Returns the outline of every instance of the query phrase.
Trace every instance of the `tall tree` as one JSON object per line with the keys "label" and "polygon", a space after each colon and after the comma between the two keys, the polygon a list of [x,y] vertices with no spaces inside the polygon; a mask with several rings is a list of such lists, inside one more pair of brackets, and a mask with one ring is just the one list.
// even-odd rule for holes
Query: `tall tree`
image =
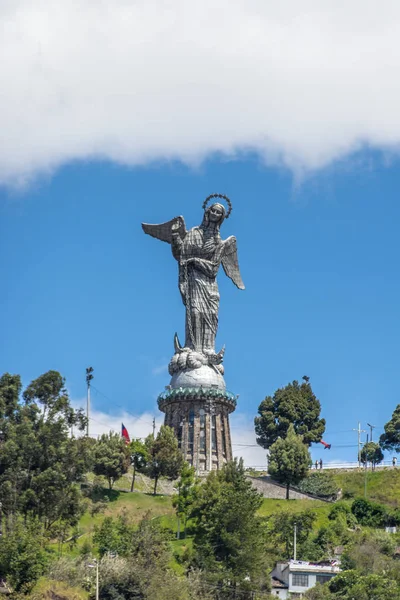
{"label": "tall tree", "polygon": [[172,480],[177,478],[183,463],[183,457],[178,445],[178,441],[176,437],[173,429],[167,426],[161,426],[156,438],[152,440],[150,438],[147,442],[149,445],[150,459],[148,463],[147,472],[148,476],[154,480],[154,489],[153,494],[156,495],[158,481],[160,477],[166,477]]}
{"label": "tall tree", "polygon": [[131,463],[133,471],[130,491],[133,492],[135,483],[136,473],[141,473],[145,472],[150,457],[148,448],[148,444],[147,444],[139,439],[135,440],[132,440],[129,446],[130,455],[131,459]]}
{"label": "tall tree", "polygon": [[18,404],[22,386],[20,375],[13,375],[6,373],[0,377],[0,422],[4,419],[13,420],[18,410]]}
{"label": "tall tree", "polygon": [[103,475],[108,480],[109,486],[111,490],[115,482],[125,474],[128,470],[130,462],[130,450],[124,439],[117,433],[110,432],[107,434],[103,434],[96,443],[93,450],[93,472],[97,475]]}
{"label": "tall tree", "polygon": [[224,581],[230,588],[245,585],[248,580],[252,581],[259,576],[264,566],[265,552],[265,529],[263,519],[256,514],[262,503],[262,496],[252,486],[245,473],[242,460],[236,461],[227,464],[219,471],[210,473],[205,482],[200,488],[199,497],[194,515],[195,521],[195,531],[194,544],[198,565],[213,575],[222,586]]}
{"label": "tall tree", "polygon": [[32,382],[23,393],[23,401],[20,400],[21,385],[19,376],[6,374],[0,378],[0,427],[2,438],[0,445],[0,500],[7,530],[15,528],[17,512],[22,512],[26,518],[38,518],[47,530],[58,521],[68,525],[74,524],[81,511],[81,494],[77,485],[90,466],[90,444],[87,440],[69,439],[69,430],[72,423],[82,430],[86,423],[83,413],[72,408],[65,387],[65,382],[61,375],[54,371],[49,371]]}
{"label": "tall tree", "polygon": [[293,425],[296,433],[303,436],[303,442],[308,445],[320,441],[325,430],[325,420],[320,418],[321,405],[313,392],[307,377],[305,375],[301,384],[296,381],[289,383],[286,387],[276,390],[273,396],[267,396],[260,404],[258,410],[259,416],[255,417],[255,431],[257,436],[257,443],[266,449],[271,447],[279,437],[284,438],[288,432],[289,424]]}
{"label": "tall tree", "polygon": [[307,447],[303,442],[302,436],[296,434],[293,424],[288,427],[287,435],[284,439],[280,438],[270,447],[268,470],[271,476],[279,482],[286,484],[286,499],[289,499],[290,485],[297,484],[306,476],[311,465],[311,458]]}
{"label": "tall tree", "polygon": [[173,506],[175,507],[178,520],[178,527],[177,538],[180,539],[180,526],[181,520],[183,520],[184,532],[184,536],[186,537],[187,522],[191,515],[192,514],[199,491],[199,487],[196,480],[194,467],[185,462],[182,467],[178,484],[178,494],[173,496]]}
{"label": "tall tree", "polygon": [[384,459],[384,455],[380,446],[380,445],[374,442],[369,442],[364,445],[361,451],[360,457],[361,461],[364,465],[370,463],[372,466],[372,470],[374,470],[376,465],[381,463]]}
{"label": "tall tree", "polygon": [[390,420],[386,423],[384,427],[385,433],[381,434],[379,442],[381,447],[385,450],[393,451],[398,452],[400,451],[400,403],[395,409]]}

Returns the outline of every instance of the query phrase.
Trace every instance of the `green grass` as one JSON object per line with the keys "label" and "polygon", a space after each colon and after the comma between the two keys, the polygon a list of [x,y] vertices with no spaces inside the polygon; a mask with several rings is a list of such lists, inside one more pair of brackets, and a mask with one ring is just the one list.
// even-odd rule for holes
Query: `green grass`
{"label": "green grass", "polygon": [[65,583],[48,579],[41,577],[29,596],[34,600],[52,599],[65,600],[86,600],[89,598],[89,594],[80,588],[70,587]]}
{"label": "green grass", "polygon": [[288,512],[295,514],[307,510],[311,510],[317,513],[317,517],[314,528],[318,528],[328,523],[328,515],[333,505],[322,501],[305,499],[299,500],[281,500],[264,498],[263,503],[258,512],[262,516],[268,516],[274,513],[283,512]]}
{"label": "green grass", "polygon": [[[384,504],[392,508],[396,508],[400,507],[400,469],[385,468],[374,472],[369,470],[367,473],[367,498],[368,500]],[[349,498],[364,497],[365,483],[365,470],[356,471],[352,471],[333,471],[332,475],[342,491],[343,498]]]}
{"label": "green grass", "polygon": [[[72,548],[69,543],[64,543],[63,548],[63,554],[67,554],[73,556],[79,555],[80,549],[86,541],[92,542],[92,538],[95,527],[100,525],[103,520],[106,516],[116,517],[121,514],[126,514],[131,521],[138,523],[146,514],[150,512],[152,518],[160,519],[161,524],[172,529],[176,526],[175,511],[172,505],[172,497],[159,495],[154,496],[137,492],[124,492],[117,490],[112,490],[104,489],[104,496],[108,497],[109,501],[106,505],[105,510],[92,516],[89,509],[82,517],[79,522],[79,530],[80,536],[76,544]],[[53,544],[52,547],[57,548],[57,544]]]}
{"label": "green grass", "polygon": [[[150,511],[152,518],[158,518],[163,526],[176,532],[177,523],[171,497],[164,495],[153,496],[149,493],[135,492],[125,492],[120,489],[109,490],[105,488],[104,495],[110,498],[104,511],[93,516],[87,511],[80,521],[79,530],[81,535],[75,547],[71,548],[65,543],[63,552],[76,556],[86,539],[91,542],[95,526],[100,525],[105,516],[111,516],[115,517],[125,512],[133,522],[138,522]],[[373,472],[369,471],[367,477],[367,499],[387,505],[392,508],[400,507],[400,469],[384,469]],[[258,514],[264,516],[283,511],[295,513],[309,509],[317,512],[316,529],[328,523],[328,515],[332,505],[326,502],[305,499],[299,500],[292,500],[264,499]],[[364,491],[365,471],[352,471],[333,471],[329,472],[341,489],[343,498],[364,497]],[[190,538],[172,542],[174,551],[179,554],[184,552],[187,544],[191,542]],[[119,482],[119,488],[127,488],[128,479]],[[180,564],[174,562],[174,566],[179,572]],[[142,483],[148,487],[147,483],[143,478]]]}

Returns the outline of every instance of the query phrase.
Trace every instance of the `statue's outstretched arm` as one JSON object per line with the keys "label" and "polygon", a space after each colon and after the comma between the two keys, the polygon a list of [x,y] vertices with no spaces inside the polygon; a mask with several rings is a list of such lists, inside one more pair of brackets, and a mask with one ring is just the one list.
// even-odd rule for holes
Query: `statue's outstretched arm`
{"label": "statue's outstretched arm", "polygon": [[224,248],[221,262],[226,275],[228,276],[239,289],[245,289],[240,273],[237,252],[237,244],[235,236],[230,236],[224,243]]}
{"label": "statue's outstretched arm", "polygon": [[182,216],[178,216],[165,223],[159,224],[150,224],[142,223],[142,227],[145,233],[160,240],[171,244],[173,240],[173,234],[178,234],[181,240],[183,240],[187,233],[184,219]]}

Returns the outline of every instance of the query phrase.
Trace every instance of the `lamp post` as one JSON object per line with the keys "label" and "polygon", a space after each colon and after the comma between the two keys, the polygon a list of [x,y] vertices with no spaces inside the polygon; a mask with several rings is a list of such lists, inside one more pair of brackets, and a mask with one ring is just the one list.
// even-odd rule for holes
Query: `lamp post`
{"label": "lamp post", "polygon": [[96,600],[99,600],[99,563],[97,559],[94,559],[93,562],[95,564],[88,564],[88,567],[91,568],[96,568],[96,597],[95,595]]}
{"label": "lamp post", "polygon": [[93,375],[93,369],[92,367],[88,367],[87,369],[86,367],[86,372],[87,394],[87,429],[86,434],[88,438],[89,436],[89,425],[90,403],[90,383],[94,376]]}

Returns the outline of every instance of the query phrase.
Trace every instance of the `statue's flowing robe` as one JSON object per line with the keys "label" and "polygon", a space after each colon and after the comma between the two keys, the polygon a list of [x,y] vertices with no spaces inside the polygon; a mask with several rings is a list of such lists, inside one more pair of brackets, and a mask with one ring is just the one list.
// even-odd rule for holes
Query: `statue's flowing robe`
{"label": "statue's flowing robe", "polygon": [[183,240],[176,236],[172,243],[173,256],[179,261],[179,286],[183,302],[186,308],[185,346],[206,354],[215,353],[215,341],[218,325],[219,301],[220,297],[216,277],[221,261],[223,250],[223,241],[212,232],[211,236],[206,229],[200,226],[192,229],[188,232]]}

